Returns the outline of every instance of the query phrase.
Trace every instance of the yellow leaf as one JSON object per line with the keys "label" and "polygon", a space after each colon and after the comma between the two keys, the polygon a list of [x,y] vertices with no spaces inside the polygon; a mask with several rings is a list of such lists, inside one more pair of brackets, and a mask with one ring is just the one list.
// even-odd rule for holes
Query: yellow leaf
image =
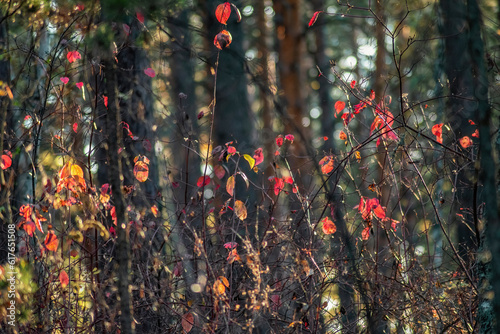
{"label": "yellow leaf", "polygon": [[215,292],[219,295],[223,295],[225,292],[226,287],[225,286],[218,278],[215,282],[213,287]]}
{"label": "yellow leaf", "polygon": [[71,175],[74,176],[78,176],[82,178],[83,178],[83,171],[81,167],[75,164],[71,164]]}
{"label": "yellow leaf", "polygon": [[236,200],[235,203],[234,211],[240,220],[245,220],[247,217],[247,210],[244,203],[242,201]]}
{"label": "yellow leaf", "polygon": [[253,168],[255,164],[255,159],[249,155],[244,153],[243,158],[246,159],[250,166],[250,169],[254,169]]}
{"label": "yellow leaf", "polygon": [[233,196],[235,184],[235,179],[234,175],[229,177],[226,183],[226,190],[230,196]]}

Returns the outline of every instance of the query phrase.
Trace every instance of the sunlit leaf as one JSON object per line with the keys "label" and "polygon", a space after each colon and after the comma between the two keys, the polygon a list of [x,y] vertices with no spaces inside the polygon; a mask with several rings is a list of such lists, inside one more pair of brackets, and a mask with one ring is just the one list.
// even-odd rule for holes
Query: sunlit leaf
{"label": "sunlit leaf", "polygon": [[316,22],[318,18],[320,13],[322,13],[322,11],[316,11],[313,15],[309,22],[308,26],[310,27]]}
{"label": "sunlit leaf", "polygon": [[339,138],[340,139],[344,141],[347,140],[347,136],[344,131],[340,131]]}
{"label": "sunlit leaf", "polygon": [[59,79],[64,83],[62,84],[67,84],[69,82],[69,78],[67,77],[63,77]]}
{"label": "sunlit leaf", "polygon": [[58,239],[56,235],[49,231],[45,239],[44,244],[47,250],[52,251],[57,251],[58,245]]}
{"label": "sunlit leaf", "polygon": [[276,137],[276,143],[278,147],[281,147],[283,144],[283,137],[282,135],[278,135],[280,136]]}
{"label": "sunlit leaf", "polygon": [[3,154],[0,159],[0,168],[5,169],[9,168],[12,164],[12,160],[10,152],[6,151],[7,152],[8,152],[7,154]]}
{"label": "sunlit leaf", "polygon": [[354,80],[352,80],[350,84],[350,86],[353,90],[356,84],[356,81]]}
{"label": "sunlit leaf", "polygon": [[322,228],[324,234],[332,234],[336,232],[336,226],[330,218],[326,217],[320,221],[323,223]]}
{"label": "sunlit leaf", "polygon": [[335,112],[335,117],[344,110],[345,106],[345,102],[341,101],[337,101],[334,106],[336,113]]}
{"label": "sunlit leaf", "polygon": [[243,158],[249,163],[250,169],[254,169],[253,168],[255,164],[255,159],[250,156],[251,155],[245,154],[244,153]]}
{"label": "sunlit leaf", "polygon": [[221,50],[230,45],[232,41],[232,37],[230,33],[228,31],[224,30],[223,30],[215,36],[214,41],[214,45]]}
{"label": "sunlit leaf", "polygon": [[139,182],[144,182],[148,179],[149,169],[148,165],[145,162],[141,161],[137,161],[135,164],[134,169],[133,171],[134,175]]}
{"label": "sunlit leaf", "polygon": [[459,141],[460,143],[460,144],[464,149],[470,147],[472,144],[472,140],[467,136],[462,137]]}
{"label": "sunlit leaf", "polygon": [[245,220],[247,217],[247,210],[245,205],[242,201],[238,200],[236,200],[235,203],[234,211],[237,216],[240,220]]}
{"label": "sunlit leaf", "polygon": [[78,89],[82,89],[83,85],[83,82],[79,82],[75,84]]}
{"label": "sunlit leaf", "polygon": [[231,12],[231,4],[228,2],[224,2],[223,4],[219,4],[216,9],[215,14],[217,19],[220,23],[225,25],[226,24]]}
{"label": "sunlit leaf", "polygon": [[158,209],[156,205],[153,205],[151,208],[151,210],[154,216],[157,217],[158,213]]}
{"label": "sunlit leaf", "polygon": [[69,277],[65,270],[60,271],[59,280],[62,288],[65,288],[69,283]]}
{"label": "sunlit leaf", "polygon": [[439,143],[443,143],[442,131],[443,123],[439,123],[441,124],[435,124],[432,128],[432,135],[433,133],[436,137],[436,141]]}
{"label": "sunlit leaf", "polygon": [[77,51],[69,51],[67,54],[67,58],[70,63],[72,63],[78,59],[81,59],[81,56],[79,52]]}
{"label": "sunlit leaf", "polygon": [[233,175],[229,177],[226,183],[226,190],[230,196],[233,196],[234,192],[235,183],[235,179],[234,175]]}
{"label": "sunlit leaf", "polygon": [[72,176],[78,176],[82,178],[83,178],[83,171],[81,167],[75,164],[71,164],[70,172]]}
{"label": "sunlit leaf", "polygon": [[329,174],[334,168],[334,161],[333,156],[326,156],[319,161],[319,165],[321,166],[321,170],[323,174]]}
{"label": "sunlit leaf", "polygon": [[285,139],[291,142],[292,144],[294,140],[294,136],[291,134],[287,134],[285,137]]}
{"label": "sunlit leaf", "polygon": [[363,229],[362,234],[362,240],[368,240],[370,235],[370,229],[369,227],[365,227],[367,228]]}

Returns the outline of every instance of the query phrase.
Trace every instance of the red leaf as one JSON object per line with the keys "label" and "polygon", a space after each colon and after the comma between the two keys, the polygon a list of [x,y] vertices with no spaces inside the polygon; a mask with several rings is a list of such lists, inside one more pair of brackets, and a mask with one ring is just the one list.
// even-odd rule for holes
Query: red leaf
{"label": "red leaf", "polygon": [[79,52],[77,51],[69,51],[67,54],[67,58],[70,63],[72,63],[78,59],[81,59],[81,56]]}
{"label": "red leaf", "polygon": [[334,234],[336,231],[336,226],[330,218],[326,217],[320,221],[323,223],[322,228],[324,234]]}
{"label": "red leaf", "polygon": [[294,140],[294,136],[291,134],[287,134],[285,137],[285,139],[291,142],[292,144]]}
{"label": "red leaf", "polygon": [[143,24],[144,24],[145,20],[144,15],[140,12],[136,12],[136,16],[139,22]]}
{"label": "red leaf", "polygon": [[9,151],[4,151],[8,153],[1,156],[0,164],[0,168],[5,169],[9,168],[12,164],[12,162],[11,155]]}
{"label": "red leaf", "polygon": [[79,11],[83,11],[84,9],[84,5],[82,4],[78,4],[77,6],[76,4],[75,10]]}
{"label": "red leaf", "polygon": [[341,101],[337,101],[334,106],[336,111],[335,116],[335,117],[341,112],[342,112],[345,107],[345,102]]}
{"label": "red leaf", "polygon": [[155,71],[151,68],[148,68],[144,70],[144,73],[148,76],[152,78],[156,76],[156,75]]}
{"label": "red leaf", "polygon": [[384,219],[386,216],[385,211],[381,205],[379,204],[373,208],[373,213],[380,219]]}
{"label": "red leaf", "polygon": [[235,154],[236,152],[236,148],[233,146],[228,146],[227,150],[229,154]]}
{"label": "red leaf", "polygon": [[439,123],[441,124],[435,124],[432,128],[432,132],[436,137],[436,141],[442,144],[443,143],[442,132],[443,123]]}
{"label": "red leaf", "polygon": [[34,231],[35,233],[36,228],[34,223],[30,221],[26,221],[22,226],[25,231],[29,236],[33,236]]}
{"label": "red leaf", "polygon": [[83,82],[79,82],[77,83],[76,84],[76,85],[78,89],[82,89],[83,85]]}
{"label": "red leaf", "polygon": [[274,192],[276,196],[284,189],[284,180],[280,178],[274,178]]}
{"label": "red leaf", "polygon": [[69,82],[69,78],[67,77],[63,77],[59,79],[64,83],[62,84],[67,84]]}
{"label": "red leaf", "polygon": [[230,33],[228,31],[224,30],[223,30],[215,36],[214,40],[214,44],[217,48],[221,50],[230,45],[232,41],[232,37]]}
{"label": "red leaf", "polygon": [[309,22],[308,26],[310,27],[317,21],[319,14],[323,11],[316,11],[313,15],[310,21]]}
{"label": "red leaf", "polygon": [[78,124],[75,122],[72,127],[74,132],[76,133],[78,129]]}
{"label": "red leaf", "polygon": [[263,152],[262,148],[259,148],[254,151],[254,155],[253,157],[255,160],[255,166],[256,166],[263,162],[264,158]]}
{"label": "red leaf", "polygon": [[201,176],[198,178],[197,185],[199,188],[203,187],[209,184],[211,179],[210,178],[209,176]]}
{"label": "red leaf", "polygon": [[465,136],[459,140],[460,144],[464,149],[470,147],[472,144],[472,140],[467,136]]}
{"label": "red leaf", "polygon": [[350,86],[353,90],[356,84],[356,81],[354,80],[352,80],[350,84]]}
{"label": "red leaf", "polygon": [[214,173],[218,179],[222,179],[224,177],[225,173],[225,169],[221,165],[217,165],[215,166],[214,167]]}
{"label": "red leaf", "polygon": [[228,2],[224,2],[226,3],[220,4],[218,5],[215,12],[216,17],[219,22],[225,25],[226,24],[231,12],[231,4]]}
{"label": "red leaf", "polygon": [[103,96],[103,102],[106,108],[108,107],[108,97],[107,96]]}
{"label": "red leaf", "polygon": [[276,139],[276,143],[278,147],[281,147],[283,144],[283,139],[282,135],[279,135]]}
{"label": "red leaf", "polygon": [[227,249],[231,249],[237,247],[238,243],[234,242],[228,242],[224,244],[224,247]]}
{"label": "red leaf", "polygon": [[58,245],[58,240],[56,235],[49,231],[45,239],[44,244],[47,250],[52,251],[57,251]]}
{"label": "red leaf", "polygon": [[64,288],[69,284],[69,277],[65,270],[63,270],[60,272],[59,279],[60,283],[63,289]]}
{"label": "red leaf", "polygon": [[370,229],[371,228],[367,227],[362,231],[362,240],[368,240],[370,235]]}
{"label": "red leaf", "polygon": [[376,99],[375,98],[375,92],[372,90],[371,90],[369,99],[372,100]]}
{"label": "red leaf", "polygon": [[151,208],[151,210],[154,216],[157,217],[158,213],[158,209],[156,205],[153,205]]}
{"label": "red leaf", "polygon": [[479,131],[477,128],[474,133],[473,132],[472,137],[480,138],[479,137]]}

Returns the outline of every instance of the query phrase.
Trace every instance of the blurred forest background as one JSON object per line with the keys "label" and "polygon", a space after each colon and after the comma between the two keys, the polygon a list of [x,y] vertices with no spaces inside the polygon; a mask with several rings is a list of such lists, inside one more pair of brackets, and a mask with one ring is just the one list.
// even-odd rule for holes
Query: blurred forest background
{"label": "blurred forest background", "polygon": [[[236,0],[229,3],[211,0],[112,0],[94,1],[2,0],[0,7],[0,221],[0,333],[492,333],[500,322],[500,234],[497,197],[497,168],[499,152],[500,8],[498,1],[457,0],[423,1]],[[9,296],[9,227],[16,227],[15,296]],[[16,307],[14,326],[8,308],[14,299]]]}

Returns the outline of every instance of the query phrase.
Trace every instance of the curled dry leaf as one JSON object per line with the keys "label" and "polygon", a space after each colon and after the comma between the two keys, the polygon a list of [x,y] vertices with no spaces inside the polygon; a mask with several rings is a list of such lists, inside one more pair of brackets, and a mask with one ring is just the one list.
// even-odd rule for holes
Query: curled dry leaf
{"label": "curled dry leaf", "polygon": [[221,50],[230,45],[232,41],[232,37],[230,33],[228,31],[224,30],[223,30],[215,36],[214,41],[214,45]]}

